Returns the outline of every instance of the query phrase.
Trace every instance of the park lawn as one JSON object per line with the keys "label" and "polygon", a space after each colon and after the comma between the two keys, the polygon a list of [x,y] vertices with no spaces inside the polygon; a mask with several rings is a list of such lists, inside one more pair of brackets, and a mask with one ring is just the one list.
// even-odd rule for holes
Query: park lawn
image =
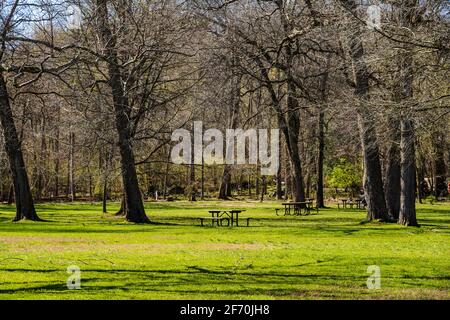
{"label": "park lawn", "polygon": [[[232,201],[227,202],[209,201],[193,203],[179,201],[173,202],[146,202],[147,215],[158,224],[142,225],[127,223],[111,214],[102,214],[100,204],[75,203],[71,204],[38,204],[39,216],[49,222],[11,222],[14,212],[13,206],[0,205],[0,299],[450,299],[450,204],[418,205],[419,228],[400,226],[396,224],[364,223],[365,212],[357,210],[338,210],[334,208],[322,210],[316,215],[283,218],[275,215],[274,208],[281,206],[278,202]],[[196,217],[208,216],[207,210],[217,208],[243,208],[247,210],[242,216],[258,218],[248,227],[200,227]],[[69,290],[66,285],[68,265],[77,265],[81,270],[81,290]],[[369,290],[366,284],[370,264],[381,268],[381,289]],[[118,209],[118,204],[108,206],[111,213]]]}

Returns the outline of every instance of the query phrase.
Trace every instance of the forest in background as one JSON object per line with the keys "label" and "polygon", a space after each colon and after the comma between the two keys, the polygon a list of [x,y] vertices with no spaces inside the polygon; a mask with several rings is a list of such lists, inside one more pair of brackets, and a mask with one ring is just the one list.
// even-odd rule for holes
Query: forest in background
{"label": "forest in background", "polygon": [[[149,222],[142,203],[145,198],[154,198],[157,190],[160,198],[183,196],[191,199],[244,197],[290,199],[301,201],[310,197],[316,198],[318,206],[325,206],[325,198],[340,196],[335,189],[345,189],[349,195],[357,196],[362,187],[367,198],[368,220],[397,221],[406,225],[417,225],[414,202],[431,195],[437,199],[447,196],[447,179],[450,162],[449,115],[449,4],[445,1],[269,0],[264,1],[202,0],[174,1],[94,0],[90,1],[6,0],[0,6],[1,29],[0,70],[0,118],[2,126],[0,161],[0,200],[16,204],[16,219],[40,220],[33,204],[38,201],[98,199],[123,201],[121,211],[129,222]],[[280,128],[280,168],[277,176],[260,176],[258,165],[175,165],[170,162],[171,134],[177,128],[192,130],[193,121],[202,121],[205,128]],[[381,10],[381,27],[367,28],[367,7],[376,4]]]}

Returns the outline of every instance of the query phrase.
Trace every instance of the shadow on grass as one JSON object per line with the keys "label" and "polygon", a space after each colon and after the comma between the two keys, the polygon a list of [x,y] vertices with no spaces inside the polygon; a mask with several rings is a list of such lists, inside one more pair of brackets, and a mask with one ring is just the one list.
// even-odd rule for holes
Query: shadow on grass
{"label": "shadow on grass", "polygon": [[[302,274],[279,272],[256,272],[245,269],[236,269],[224,267],[215,270],[193,265],[181,270],[150,269],[146,270],[118,269],[82,269],[82,289],[93,292],[102,290],[143,291],[150,291],[171,293],[208,294],[253,295],[257,294],[272,295],[276,292],[281,296],[294,294],[298,289],[286,289],[285,286],[298,285],[318,284],[322,286],[326,286],[335,291],[339,288],[357,289],[365,286],[366,275],[357,276],[352,275],[318,274],[309,273]],[[68,290],[65,283],[42,284],[43,281],[28,282],[32,285],[40,282],[39,286],[0,289],[0,294],[30,293],[57,292],[68,292],[77,290]],[[394,277],[383,277],[384,282],[397,279],[404,284],[419,287],[427,285],[422,280],[434,280],[443,281],[442,287],[445,287],[450,275],[439,276],[409,275]],[[55,272],[62,273],[61,269],[4,269],[1,271],[44,273]],[[88,272],[98,273],[102,276],[95,278],[91,275],[84,277]],[[232,285],[238,287],[235,289],[219,288],[223,285],[227,286]],[[253,288],[242,288],[242,285],[251,286]],[[104,285],[95,284],[100,280]],[[305,290],[305,293],[311,293],[311,290]],[[102,275],[107,273],[108,277]],[[125,284],[122,279],[126,279]],[[187,284],[190,288],[186,289]],[[181,287],[176,289],[177,285]]]}

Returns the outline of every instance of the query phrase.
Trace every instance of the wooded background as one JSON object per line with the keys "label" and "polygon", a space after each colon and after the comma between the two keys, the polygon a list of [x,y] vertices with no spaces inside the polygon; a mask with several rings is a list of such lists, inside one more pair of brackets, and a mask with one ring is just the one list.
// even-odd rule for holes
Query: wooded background
{"label": "wooded background", "polygon": [[[324,198],[343,196],[335,191],[342,188],[355,198],[363,187],[367,202],[368,219],[397,220],[404,225],[416,225],[415,200],[431,196],[438,198],[447,196],[447,178],[450,161],[449,52],[450,25],[448,1],[264,0],[94,0],[90,1],[6,0],[0,4],[0,118],[2,126],[0,161],[0,200],[17,204],[17,220],[24,218],[38,220],[33,201],[101,199],[106,200],[122,200],[122,212],[130,222],[148,222],[142,200],[150,198],[185,197],[195,200],[212,197],[226,199],[238,196],[260,199],[271,197],[301,201],[309,197],[316,198],[319,207],[324,206]],[[170,162],[171,134],[177,127],[192,130],[193,121],[203,121],[204,129],[213,128],[280,128],[280,169],[275,177],[260,176],[258,165],[175,165]],[[377,4],[381,11],[381,27],[372,29],[367,26],[367,7]]]}

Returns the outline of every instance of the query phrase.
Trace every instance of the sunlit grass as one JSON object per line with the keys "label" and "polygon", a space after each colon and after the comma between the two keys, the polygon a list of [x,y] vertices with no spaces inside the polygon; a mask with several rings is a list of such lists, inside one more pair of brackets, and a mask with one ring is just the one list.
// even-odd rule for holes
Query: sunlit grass
{"label": "sunlit grass", "polygon": [[[118,209],[118,204],[109,205],[110,214],[102,214],[100,204],[42,204],[37,206],[40,217],[48,221],[36,223],[27,221],[11,223],[15,208],[8,206],[0,206],[0,299],[269,299],[450,299],[450,204],[420,205],[418,211],[419,228],[406,228],[396,224],[364,223],[365,212],[357,210],[338,210],[334,208],[322,210],[316,215],[296,217],[277,217],[273,209],[281,204],[274,202],[233,201],[229,202],[208,201],[193,203],[178,201],[173,202],[146,203],[147,215],[158,224],[142,225],[130,224],[112,214]],[[255,218],[249,228],[200,227],[197,217],[208,216],[208,208],[246,208],[242,216]],[[366,284],[368,265],[378,265],[381,269],[381,290],[368,290]],[[81,290],[68,290],[66,284],[68,275],[66,269],[70,264],[81,267]]]}

